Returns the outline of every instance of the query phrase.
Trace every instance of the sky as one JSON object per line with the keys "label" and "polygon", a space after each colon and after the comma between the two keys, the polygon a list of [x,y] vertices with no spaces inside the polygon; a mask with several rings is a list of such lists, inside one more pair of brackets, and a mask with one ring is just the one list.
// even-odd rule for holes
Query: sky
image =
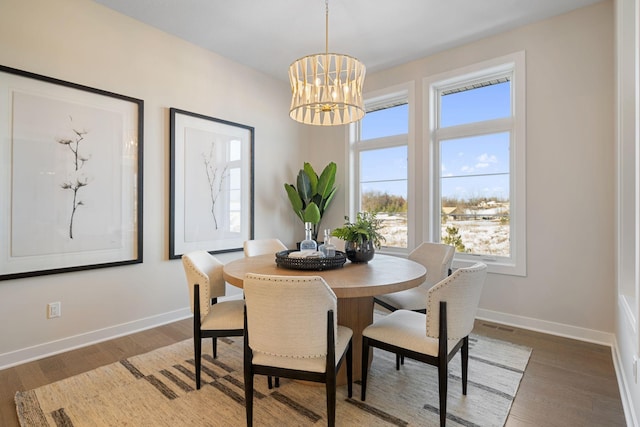
{"label": "sky", "polygon": [[[442,141],[440,149],[441,169],[441,196],[465,199],[476,197],[509,199],[509,133],[498,133],[466,138],[453,139]],[[442,96],[440,127],[446,127],[511,116],[510,81],[475,89]],[[362,192],[372,189],[406,197],[407,189],[407,147],[403,146],[376,150],[363,151],[361,155],[361,172]],[[408,104],[399,106],[369,113],[362,119],[362,140],[408,133]]]}

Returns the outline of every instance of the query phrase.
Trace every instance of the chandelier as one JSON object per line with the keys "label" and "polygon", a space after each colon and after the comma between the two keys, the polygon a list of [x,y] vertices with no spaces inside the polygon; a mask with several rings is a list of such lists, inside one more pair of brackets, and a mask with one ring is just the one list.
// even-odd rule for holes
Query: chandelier
{"label": "chandelier", "polygon": [[325,23],[326,27],[325,44],[325,53],[308,55],[297,60],[290,65],[289,72],[292,94],[290,117],[295,120],[304,124],[330,126],[347,124],[361,119],[365,114],[362,92],[366,69],[364,65],[357,59],[348,55],[329,53],[328,48],[328,25],[329,17],[328,0],[325,0]]}

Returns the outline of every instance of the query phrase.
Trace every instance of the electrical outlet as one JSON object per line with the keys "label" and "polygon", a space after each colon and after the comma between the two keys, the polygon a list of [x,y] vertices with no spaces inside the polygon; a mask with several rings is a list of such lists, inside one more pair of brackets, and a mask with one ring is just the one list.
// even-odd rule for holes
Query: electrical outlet
{"label": "electrical outlet", "polygon": [[52,302],[47,305],[47,317],[48,319],[60,317],[61,315],[61,303],[59,302]]}

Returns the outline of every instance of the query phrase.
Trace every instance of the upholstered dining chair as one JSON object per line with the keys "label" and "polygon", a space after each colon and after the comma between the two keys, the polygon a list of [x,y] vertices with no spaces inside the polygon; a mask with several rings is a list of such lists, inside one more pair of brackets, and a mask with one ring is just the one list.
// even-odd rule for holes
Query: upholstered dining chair
{"label": "upholstered dining chair", "polygon": [[440,426],[445,426],[448,382],[448,362],[461,350],[462,390],[463,395],[467,395],[467,386],[469,346],[469,335],[472,331],[482,289],[485,281],[487,268],[484,263],[477,263],[472,266],[458,269],[429,290],[426,299],[426,314],[408,310],[397,310],[369,325],[363,332],[362,357],[361,400],[365,401],[366,393],[368,364],[370,347],[376,347],[405,357],[436,366],[438,370]]}
{"label": "upholstered dining chair", "polygon": [[226,287],[222,272],[223,264],[216,258],[205,251],[195,251],[182,255],[182,261],[190,293],[191,309],[193,316],[194,355],[196,380],[196,388],[200,390],[201,382],[201,339],[206,338],[212,338],[213,352],[213,357],[217,358],[217,337],[242,336],[244,332],[244,300],[234,300],[218,302],[216,298],[224,296]]}
{"label": "upholstered dining chair", "polygon": [[253,384],[254,374],[324,383],[326,390],[328,426],[335,426],[337,373],[346,355],[346,363],[348,396],[352,397],[352,330],[344,326],[337,325],[337,296],[320,276],[288,276],[262,275],[247,273],[243,282],[245,297],[244,374],[247,426],[253,426]]}
{"label": "upholstered dining chair", "polygon": [[374,302],[391,311],[402,309],[416,311],[423,313],[426,311],[426,298],[428,290],[434,285],[449,275],[455,250],[454,246],[438,243],[424,242],[409,254],[408,258],[423,265],[427,269],[427,274],[424,283],[416,287],[403,291],[376,296]]}
{"label": "upholstered dining chair", "polygon": [[[455,250],[454,246],[438,243],[424,242],[409,254],[408,258],[421,264],[427,269],[427,275],[424,282],[419,286],[403,291],[381,295],[374,297],[374,302],[391,311],[402,309],[416,311],[422,313],[426,313],[426,298],[428,290],[436,283],[448,276],[451,270],[451,266]],[[405,363],[401,355],[396,355],[396,369],[399,369],[401,363]]]}
{"label": "upholstered dining chair", "polygon": [[280,251],[286,250],[288,249],[279,239],[275,238],[269,239],[260,239],[248,240],[244,241],[243,246],[244,256],[248,257],[261,255],[268,254],[274,254]]}

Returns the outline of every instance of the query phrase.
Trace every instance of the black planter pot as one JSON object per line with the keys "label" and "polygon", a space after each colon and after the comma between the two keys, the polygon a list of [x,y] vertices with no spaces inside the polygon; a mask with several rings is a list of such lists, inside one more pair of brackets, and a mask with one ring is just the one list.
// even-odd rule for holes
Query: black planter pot
{"label": "black planter pot", "polygon": [[345,244],[345,253],[348,259],[353,263],[367,263],[374,257],[375,251],[375,247],[372,241],[366,241],[361,244],[354,242],[347,241]]}

